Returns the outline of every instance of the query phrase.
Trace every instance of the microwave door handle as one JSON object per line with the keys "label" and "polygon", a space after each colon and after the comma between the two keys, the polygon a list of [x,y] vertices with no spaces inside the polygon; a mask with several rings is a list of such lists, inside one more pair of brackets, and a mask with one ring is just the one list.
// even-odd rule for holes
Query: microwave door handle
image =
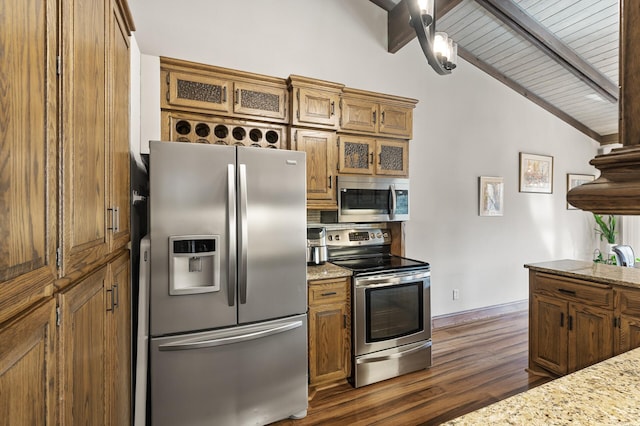
{"label": "microwave door handle", "polygon": [[389,188],[390,194],[389,199],[390,203],[389,214],[390,219],[394,219],[397,204],[396,193],[394,184],[390,184]]}
{"label": "microwave door handle", "polygon": [[236,194],[236,181],[235,166],[232,164],[228,164],[228,182],[227,199],[228,221],[227,237],[228,247],[228,284],[227,288],[228,306],[234,306],[235,302],[235,293],[237,282],[237,253],[236,240],[235,236],[237,231]]}
{"label": "microwave door handle", "polygon": [[247,300],[247,241],[248,232],[247,215],[247,172],[245,164],[239,164],[239,208],[238,239],[239,266],[238,271],[239,303],[246,304]]}

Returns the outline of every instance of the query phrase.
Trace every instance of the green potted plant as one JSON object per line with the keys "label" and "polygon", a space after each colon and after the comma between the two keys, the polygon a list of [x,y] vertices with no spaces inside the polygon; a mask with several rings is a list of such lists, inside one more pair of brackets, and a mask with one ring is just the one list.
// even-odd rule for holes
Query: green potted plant
{"label": "green potted plant", "polygon": [[601,251],[600,259],[606,259],[606,263],[615,263],[615,256],[612,251],[612,247],[616,244],[616,237],[617,233],[616,226],[616,217],[613,215],[608,215],[606,219],[601,215],[594,213],[594,218],[597,226],[595,230],[599,235],[600,241],[605,243],[605,245]]}

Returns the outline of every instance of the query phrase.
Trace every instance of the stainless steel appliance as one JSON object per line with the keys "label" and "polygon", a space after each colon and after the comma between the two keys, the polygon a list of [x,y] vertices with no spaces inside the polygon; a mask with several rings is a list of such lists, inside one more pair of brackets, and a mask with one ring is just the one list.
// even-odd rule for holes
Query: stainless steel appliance
{"label": "stainless steel appliance", "polygon": [[150,143],[150,239],[149,342],[151,424],[156,425],[231,425],[264,424],[291,416],[304,417],[307,407],[307,301],[305,248],[306,215],[305,210],[305,153],[292,151],[155,141]]}
{"label": "stainless steel appliance", "polygon": [[328,253],[326,243],[326,229],[323,227],[307,227],[307,265],[320,265],[325,263],[328,257]]}
{"label": "stainless steel appliance", "polygon": [[391,235],[387,230],[375,228],[328,230],[327,240],[330,262],[353,271],[352,284],[352,317],[353,365],[351,381],[355,388],[429,367],[432,363],[431,348],[430,267],[428,263],[390,254]]}
{"label": "stainless steel appliance", "polygon": [[409,220],[409,179],[352,176],[339,176],[337,181],[338,199],[338,222],[375,222],[404,221]]}

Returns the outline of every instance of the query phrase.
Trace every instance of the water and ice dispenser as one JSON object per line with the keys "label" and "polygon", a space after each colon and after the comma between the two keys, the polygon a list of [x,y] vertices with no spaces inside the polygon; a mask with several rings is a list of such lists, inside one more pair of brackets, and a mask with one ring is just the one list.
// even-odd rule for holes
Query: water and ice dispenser
{"label": "water and ice dispenser", "polygon": [[191,235],[187,236],[175,236],[169,237],[169,295],[181,295],[214,292],[220,290],[220,251],[218,235]]}

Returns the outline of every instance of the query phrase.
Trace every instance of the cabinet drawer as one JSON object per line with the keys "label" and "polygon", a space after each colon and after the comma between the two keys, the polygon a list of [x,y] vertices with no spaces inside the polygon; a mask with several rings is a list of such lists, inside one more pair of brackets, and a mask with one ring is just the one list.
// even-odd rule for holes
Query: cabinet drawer
{"label": "cabinet drawer", "polygon": [[309,306],[314,306],[332,303],[343,303],[347,301],[347,298],[349,286],[349,279],[340,278],[335,280],[330,280],[310,281],[308,289],[309,299]]}
{"label": "cabinet drawer", "polygon": [[619,314],[626,315],[636,317],[640,317],[640,289],[635,289],[615,288],[616,298],[616,305],[619,310]]}
{"label": "cabinet drawer", "polygon": [[606,308],[613,308],[613,291],[610,287],[591,282],[541,273],[535,273],[535,279],[531,284],[531,291],[580,302],[588,305]]}

